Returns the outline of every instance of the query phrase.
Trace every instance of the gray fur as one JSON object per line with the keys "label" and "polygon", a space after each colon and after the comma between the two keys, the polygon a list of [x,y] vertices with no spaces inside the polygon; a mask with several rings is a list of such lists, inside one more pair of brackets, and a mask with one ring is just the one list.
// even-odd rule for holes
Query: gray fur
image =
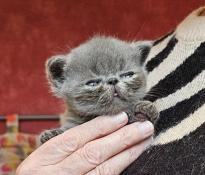
{"label": "gray fur", "polygon": [[[132,111],[134,105],[138,103],[145,96],[146,82],[146,71],[145,71],[141,61],[147,55],[143,52],[150,49],[152,42],[143,42],[129,43],[110,37],[100,37],[95,37],[75,48],[69,53],[65,55],[58,55],[49,59],[46,64],[46,70],[49,82],[52,90],[57,97],[63,98],[68,107],[68,111],[64,116],[66,119],[64,124],[60,130],[66,130],[72,127],[87,121],[97,116],[104,115],[112,115],[124,111]],[[52,136],[51,132],[48,130],[41,135],[41,143],[56,135]],[[87,81],[99,79],[100,83],[95,86],[86,85]],[[131,71],[135,73],[128,78],[121,76],[124,74]],[[118,81],[116,85],[112,85],[113,81]],[[45,139],[45,135],[49,135],[49,138]],[[118,97],[114,96],[116,90]]]}

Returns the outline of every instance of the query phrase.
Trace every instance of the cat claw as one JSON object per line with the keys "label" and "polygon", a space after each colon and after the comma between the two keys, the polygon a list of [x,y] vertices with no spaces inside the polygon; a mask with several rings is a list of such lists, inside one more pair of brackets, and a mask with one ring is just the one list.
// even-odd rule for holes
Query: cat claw
{"label": "cat claw", "polygon": [[50,130],[47,130],[43,132],[40,136],[40,140],[41,144],[42,144],[54,137],[58,135],[63,133],[64,132],[60,129],[54,129]]}

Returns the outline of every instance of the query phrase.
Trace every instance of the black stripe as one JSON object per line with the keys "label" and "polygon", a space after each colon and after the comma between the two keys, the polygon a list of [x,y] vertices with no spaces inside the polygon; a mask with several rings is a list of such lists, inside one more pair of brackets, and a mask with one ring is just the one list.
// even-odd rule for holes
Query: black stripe
{"label": "black stripe", "polygon": [[149,46],[147,47],[145,46],[142,51],[141,53],[140,64],[143,65],[143,64],[147,58],[149,53],[151,49],[151,47]]}
{"label": "black stripe", "polygon": [[153,71],[153,69],[157,67],[157,65],[158,67],[160,63],[163,62],[164,58],[165,60],[174,48],[176,44],[179,41],[173,36],[170,40],[165,48],[159,53],[149,61],[147,62],[146,67],[147,71],[149,72]]}
{"label": "black stripe", "polygon": [[180,102],[176,104],[176,105],[161,112],[160,113],[160,117],[156,124],[155,128],[156,130],[156,134],[159,134],[159,132],[176,125],[180,122],[185,118],[202,106],[205,102],[205,89],[203,89],[196,94],[194,95],[190,98]]}
{"label": "black stripe", "polygon": [[[174,31],[172,31],[170,32],[158,39],[154,41],[152,47],[158,44],[174,33]],[[142,64],[145,62],[150,51],[150,48],[149,47],[142,52],[142,56],[140,62]]]}
{"label": "black stripe", "polygon": [[205,151],[204,147],[205,143],[205,124],[203,124],[193,132],[186,136],[182,139],[163,145],[154,146],[149,148],[120,175],[205,175]]}
{"label": "black stripe", "polygon": [[154,46],[160,43],[166,39],[168,37],[174,33],[174,29],[173,31],[169,32],[165,35],[154,41],[153,46]]}
{"label": "black stripe", "polygon": [[151,88],[150,93],[154,92],[154,95],[148,95],[144,98],[147,100],[154,101],[160,98],[168,96],[168,95],[173,93],[178,89],[179,89],[184,86],[188,83],[192,81],[201,71],[205,69],[205,42],[204,42],[196,49],[194,53],[185,60],[183,64],[176,68],[176,70],[167,75],[164,79],[160,80],[155,86]]}

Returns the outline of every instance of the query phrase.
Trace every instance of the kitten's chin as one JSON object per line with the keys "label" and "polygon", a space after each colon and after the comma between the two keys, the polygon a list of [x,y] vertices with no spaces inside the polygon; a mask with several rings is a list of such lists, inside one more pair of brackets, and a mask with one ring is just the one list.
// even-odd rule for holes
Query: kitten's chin
{"label": "kitten's chin", "polygon": [[104,109],[102,110],[105,110],[100,112],[102,112],[102,114],[110,115],[114,115],[124,111],[127,111],[130,107],[131,109],[132,104],[128,103],[124,103],[118,98],[114,98],[112,104],[111,102],[110,106],[104,107]]}
{"label": "kitten's chin", "polygon": [[106,115],[114,115],[124,111],[128,111],[126,110],[128,109],[133,105],[129,104],[130,105],[126,104],[123,104],[119,99],[115,99],[109,106],[99,106],[91,109],[80,111],[82,112],[78,111],[78,114],[83,117],[85,116],[90,117],[94,117]]}

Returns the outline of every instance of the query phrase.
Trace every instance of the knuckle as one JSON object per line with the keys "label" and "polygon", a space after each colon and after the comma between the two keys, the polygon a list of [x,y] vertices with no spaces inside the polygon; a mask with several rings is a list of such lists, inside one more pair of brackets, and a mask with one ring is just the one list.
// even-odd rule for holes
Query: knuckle
{"label": "knuckle", "polygon": [[97,127],[99,134],[98,133],[99,137],[106,135],[107,131],[108,133],[108,128],[104,127],[106,126],[106,124],[104,125],[105,122],[101,122],[103,123],[100,123]]}
{"label": "knuckle", "polygon": [[80,136],[78,134],[74,133],[67,134],[65,133],[63,134],[62,135],[62,143],[63,147],[66,151],[67,152],[73,152],[77,150],[78,150],[79,146],[80,147],[79,143],[80,145]]}
{"label": "knuckle", "polygon": [[134,138],[133,130],[130,130],[132,129],[128,126],[126,127],[124,127],[121,134],[121,143],[123,144],[124,148],[126,148],[132,145],[132,143],[135,137]]}
{"label": "knuckle", "polygon": [[107,130],[104,126],[100,126],[99,124],[98,129],[98,133],[99,131],[98,136],[99,137],[103,137],[105,134],[106,136]]}
{"label": "knuckle", "polygon": [[114,168],[110,168],[112,167],[110,166],[106,163],[105,163],[103,164],[102,164],[96,167],[95,170],[95,175],[116,175],[116,171],[115,173]]}
{"label": "knuckle", "polygon": [[95,125],[98,132],[99,137],[106,135],[109,130],[109,128],[107,127],[109,123],[109,122],[105,116],[101,116],[97,118],[96,119],[96,125]]}
{"label": "knuckle", "polygon": [[81,153],[81,155],[83,158],[84,159],[90,164],[95,166],[99,165],[102,161],[102,156],[99,150],[100,149],[96,149],[96,146],[91,142],[87,144],[82,148]]}
{"label": "knuckle", "polygon": [[129,158],[128,159],[128,162],[131,162],[136,159],[137,151],[132,149],[129,149],[128,152],[129,157],[128,155]]}

